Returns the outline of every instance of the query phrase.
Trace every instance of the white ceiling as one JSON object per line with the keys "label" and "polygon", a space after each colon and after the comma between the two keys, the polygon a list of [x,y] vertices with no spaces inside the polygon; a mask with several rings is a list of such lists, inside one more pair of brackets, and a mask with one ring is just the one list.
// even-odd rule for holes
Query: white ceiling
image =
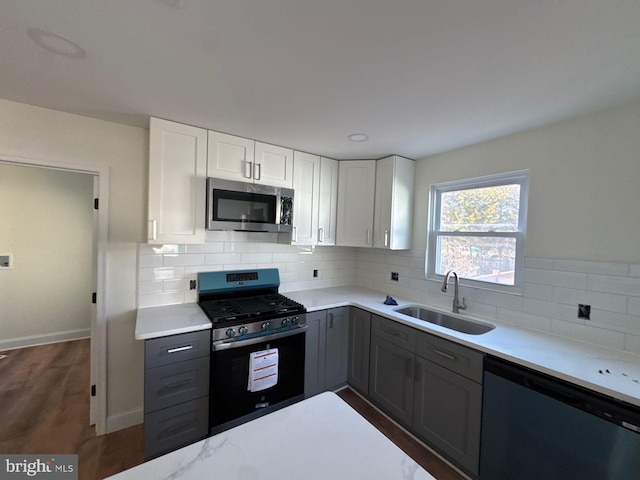
{"label": "white ceiling", "polygon": [[[1,0],[0,5],[0,98],[133,125],[148,126],[148,116],[156,116],[337,158],[373,158],[392,153],[417,158],[640,98],[640,0]],[[84,59],[73,59],[44,50],[30,39],[26,32],[28,27],[43,29],[72,40],[88,52]],[[365,132],[370,139],[362,144],[347,141],[348,134]]]}

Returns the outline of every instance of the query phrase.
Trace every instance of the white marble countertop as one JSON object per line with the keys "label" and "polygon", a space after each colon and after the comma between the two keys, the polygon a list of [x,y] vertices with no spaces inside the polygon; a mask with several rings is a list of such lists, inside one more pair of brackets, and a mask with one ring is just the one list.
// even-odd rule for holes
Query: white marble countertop
{"label": "white marble countertop", "polygon": [[432,476],[370,424],[334,393],[327,392],[295,404],[112,476],[111,480],[170,480],[238,479],[243,480],[369,480],[373,479],[396,480],[436,480]]}
{"label": "white marble countertop", "polygon": [[[305,305],[308,311],[320,310],[348,305],[357,307],[413,327],[442,337],[512,362],[559,378],[635,405],[640,407],[640,356],[545,333],[525,329],[517,326],[467,315],[458,316],[496,325],[495,329],[481,335],[472,335],[462,333],[397,313],[393,310],[416,302],[394,297],[399,306],[390,306],[383,303],[387,295],[376,291],[354,287],[335,287],[323,289],[289,292],[285,295]],[[432,310],[456,316],[450,312],[437,307],[427,306]]]}
{"label": "white marble countertop", "polygon": [[[354,287],[335,287],[302,291],[286,292],[286,296],[303,304],[309,312],[343,306],[355,306],[413,327],[456,342],[509,361],[559,378],[635,405],[640,406],[640,356],[545,333],[529,330],[505,323],[464,315],[458,316],[495,324],[497,328],[482,335],[465,334],[396,313],[394,309],[417,303],[397,297],[398,306],[383,305],[386,294],[377,291]],[[136,339],[146,339],[211,328],[211,324],[196,303],[139,309],[136,326]],[[456,316],[450,312],[437,307],[427,306],[432,310]]]}
{"label": "white marble countertop", "polygon": [[135,338],[138,340],[143,340],[208,329],[211,329],[211,323],[196,303],[186,303],[182,304],[138,309],[135,330]]}

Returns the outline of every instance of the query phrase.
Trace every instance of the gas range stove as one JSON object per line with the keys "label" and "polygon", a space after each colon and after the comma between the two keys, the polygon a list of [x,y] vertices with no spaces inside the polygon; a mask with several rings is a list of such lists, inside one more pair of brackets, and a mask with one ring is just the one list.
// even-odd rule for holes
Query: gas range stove
{"label": "gas range stove", "polygon": [[198,273],[198,304],[213,324],[212,334],[214,343],[220,340],[228,341],[245,339],[254,336],[271,334],[299,327],[304,321],[305,307],[278,292],[279,284],[279,274],[277,269],[262,269],[256,270],[208,272]]}

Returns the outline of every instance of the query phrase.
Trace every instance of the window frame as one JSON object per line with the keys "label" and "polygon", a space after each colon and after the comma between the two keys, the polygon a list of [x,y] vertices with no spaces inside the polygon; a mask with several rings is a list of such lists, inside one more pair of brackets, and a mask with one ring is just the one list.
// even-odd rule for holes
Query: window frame
{"label": "window frame", "polygon": [[[460,277],[460,285],[487,290],[497,291],[505,293],[521,294],[523,287],[524,258],[527,224],[529,181],[529,169],[517,171],[458,180],[450,181],[431,185],[429,199],[430,204],[428,223],[425,271],[425,278],[434,280],[443,281],[444,275],[436,274],[438,239],[442,237],[484,237],[515,238],[516,248],[514,270],[514,285],[508,285],[470,279],[465,277]],[[449,192],[499,186],[520,184],[520,200],[518,222],[518,230],[513,232],[494,232],[486,231],[474,232],[440,231],[440,220],[441,194]]]}

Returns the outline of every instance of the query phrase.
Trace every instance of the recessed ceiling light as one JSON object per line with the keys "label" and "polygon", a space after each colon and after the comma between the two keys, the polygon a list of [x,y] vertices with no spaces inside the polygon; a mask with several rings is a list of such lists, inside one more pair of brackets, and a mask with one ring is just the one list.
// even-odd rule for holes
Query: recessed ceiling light
{"label": "recessed ceiling light", "polygon": [[82,48],[70,40],[54,33],[38,28],[28,28],[27,31],[28,36],[37,44],[41,47],[50,52],[74,59],[81,59],[87,57],[87,52]]}
{"label": "recessed ceiling light", "polygon": [[365,134],[359,133],[355,133],[357,134],[352,134],[348,136],[348,139],[353,142],[363,142],[367,140],[368,140],[368,136]]}

